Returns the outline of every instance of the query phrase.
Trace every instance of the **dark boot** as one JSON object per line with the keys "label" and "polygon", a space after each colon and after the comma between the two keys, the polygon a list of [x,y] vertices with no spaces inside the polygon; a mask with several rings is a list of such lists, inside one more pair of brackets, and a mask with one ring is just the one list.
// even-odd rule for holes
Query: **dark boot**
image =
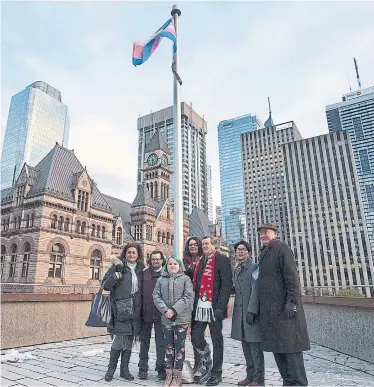
{"label": "dark boot", "polygon": [[129,362],[131,355],[131,350],[122,350],[121,360],[120,373],[120,377],[133,382],[134,378],[129,371],[128,365],[129,367]]}
{"label": "dark boot", "polygon": [[200,369],[195,376],[195,381],[196,383],[205,384],[209,379],[211,375],[212,366],[213,366],[209,344],[206,344],[206,346],[203,351],[197,350],[201,356],[202,367]]}
{"label": "dark boot", "polygon": [[193,348],[194,354],[194,363],[193,372],[194,374],[198,372],[201,369],[202,365],[202,359],[201,355],[197,349],[195,348]]}
{"label": "dark boot", "polygon": [[116,350],[112,348],[111,348],[109,364],[107,372],[105,376],[105,381],[111,381],[116,370],[117,366],[118,360],[121,354],[121,350]]}

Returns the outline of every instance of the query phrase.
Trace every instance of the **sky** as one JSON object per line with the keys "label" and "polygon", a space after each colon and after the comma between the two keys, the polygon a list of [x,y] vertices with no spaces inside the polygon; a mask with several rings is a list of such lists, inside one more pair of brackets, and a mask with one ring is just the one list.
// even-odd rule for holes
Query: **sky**
{"label": "sky", "polygon": [[[272,113],[275,124],[294,120],[304,138],[327,133],[325,106],[340,101],[342,95],[357,87],[353,58],[357,59],[363,88],[374,85],[374,2],[190,2],[177,3],[182,12],[179,23],[180,75],[183,81],[181,100],[193,104],[193,109],[208,122],[207,146],[208,162],[212,167],[213,205],[220,205],[219,152],[218,148],[217,127],[220,121],[249,113],[256,114],[263,123],[268,117],[267,97],[271,98]],[[101,192],[132,202],[136,193],[137,150],[138,146],[137,120],[139,116],[171,106],[173,102],[173,79],[171,69],[172,42],[164,39],[150,59],[144,64],[135,68],[132,64],[132,44],[134,40],[146,40],[170,17],[173,2],[77,2],[29,2],[1,2],[1,145],[3,141],[11,96],[37,80],[45,81],[62,93],[62,100],[69,107],[70,121],[69,145],[97,183]]]}

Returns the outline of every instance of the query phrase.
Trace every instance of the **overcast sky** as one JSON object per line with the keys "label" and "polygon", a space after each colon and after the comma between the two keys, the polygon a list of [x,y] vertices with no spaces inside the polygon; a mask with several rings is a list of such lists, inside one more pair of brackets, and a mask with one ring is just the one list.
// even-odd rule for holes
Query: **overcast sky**
{"label": "overcast sky", "polygon": [[[190,2],[178,3],[181,10],[179,47],[180,55],[180,74],[183,81],[181,100],[193,104],[193,108],[208,121],[208,161],[212,166],[214,206],[220,202],[217,126],[220,121],[249,113],[256,114],[264,122],[268,117],[267,96],[271,97],[273,116],[275,124],[294,119],[304,138],[327,133],[324,105],[341,101],[341,94],[349,92],[349,80],[354,90],[357,86],[352,58],[357,57],[363,87],[374,86],[374,2],[355,2]],[[70,145],[102,192],[132,202],[136,192],[137,144],[137,117],[173,105],[171,62],[172,43],[164,39],[152,57],[142,66],[135,68],[131,63],[132,41],[147,39],[169,18],[172,2],[2,2],[1,137],[3,141],[11,96],[37,80],[42,80],[61,91],[64,103],[70,108]]]}

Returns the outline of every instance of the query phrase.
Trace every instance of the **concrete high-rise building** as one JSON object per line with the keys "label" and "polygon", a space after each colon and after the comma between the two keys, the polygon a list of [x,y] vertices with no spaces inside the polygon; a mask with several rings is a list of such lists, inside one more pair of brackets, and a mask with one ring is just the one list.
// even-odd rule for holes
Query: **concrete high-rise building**
{"label": "concrete high-rise building", "polygon": [[246,133],[241,135],[241,139],[243,159],[244,192],[246,213],[246,219],[248,234],[248,239],[253,249],[254,256],[258,255],[261,244],[257,230],[258,226],[266,222],[276,223],[280,231],[280,238],[287,241],[287,236],[285,233],[285,218],[283,214],[285,205],[284,170],[282,151],[281,145],[302,138],[300,133],[294,122],[290,121],[285,123]]}
{"label": "concrete high-rise building", "polygon": [[68,146],[69,128],[69,119],[67,106],[62,103],[61,94],[60,92],[44,82],[38,81],[33,83],[12,97],[9,112],[2,152],[1,163],[1,182],[3,188],[12,186],[14,179],[17,178],[24,163],[34,166],[46,156],[53,148],[56,142],[66,147]]}
{"label": "concrete high-rise building", "polygon": [[[193,110],[192,107],[183,102],[181,103],[182,149],[183,209],[189,215],[195,207],[201,209],[208,215],[207,168],[206,163],[206,143],[207,125],[206,121]],[[171,153],[171,170],[173,173],[174,167],[174,131],[173,108],[172,106],[138,118],[137,128],[139,133],[138,164],[138,183],[142,182],[143,172],[144,154],[146,147],[156,130],[159,130],[166,140],[167,146]],[[173,201],[174,193],[174,178],[172,175],[171,194],[171,198]]]}
{"label": "concrete high-rise building", "polygon": [[253,131],[258,129],[263,126],[255,115],[248,114],[243,116],[219,122],[218,129],[219,156],[220,168],[221,197],[222,211],[222,230],[223,236],[228,244],[233,244],[243,238],[247,238],[247,230],[245,216],[245,203],[243,179],[242,166],[242,157],[241,134]]}
{"label": "concrete high-rise building", "polygon": [[374,255],[374,87],[360,89],[344,95],[341,102],[326,106],[326,113],[329,131],[334,132],[345,130],[349,133],[353,150],[353,154],[355,162],[367,226],[370,243],[373,257]]}
{"label": "concrete high-rise building", "polygon": [[211,166],[207,164],[207,210],[207,216],[211,223],[212,222],[213,224],[213,209],[212,190],[212,177]]}
{"label": "concrete high-rise building", "polygon": [[353,157],[354,150],[348,131],[337,131],[325,135],[282,144],[286,205],[283,209],[285,219],[285,233],[297,260],[302,287],[326,286],[339,288],[360,285],[363,292],[370,297],[370,288],[364,286],[373,284],[374,273],[373,262],[365,219],[365,211],[360,193],[359,180]]}
{"label": "concrete high-rise building", "polygon": [[215,223],[219,229],[222,234],[222,210],[221,206],[217,206],[215,207],[216,211],[215,218]]}

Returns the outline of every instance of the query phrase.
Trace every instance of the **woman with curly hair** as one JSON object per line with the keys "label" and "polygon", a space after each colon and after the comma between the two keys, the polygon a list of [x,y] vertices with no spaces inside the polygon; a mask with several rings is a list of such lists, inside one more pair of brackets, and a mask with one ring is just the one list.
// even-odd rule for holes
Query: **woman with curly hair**
{"label": "woman with curly hair", "polygon": [[131,355],[133,345],[139,338],[141,327],[141,306],[142,280],[144,265],[142,262],[143,258],[142,252],[140,246],[135,243],[129,243],[124,248],[121,254],[120,259],[116,258],[112,259],[112,268],[108,270],[103,279],[105,290],[110,291],[110,295],[112,303],[112,318],[108,328],[109,333],[114,338],[111,349],[108,370],[105,376],[106,381],[112,380],[117,364],[119,358],[121,355],[120,376],[131,381],[135,379],[129,371],[129,362]]}

